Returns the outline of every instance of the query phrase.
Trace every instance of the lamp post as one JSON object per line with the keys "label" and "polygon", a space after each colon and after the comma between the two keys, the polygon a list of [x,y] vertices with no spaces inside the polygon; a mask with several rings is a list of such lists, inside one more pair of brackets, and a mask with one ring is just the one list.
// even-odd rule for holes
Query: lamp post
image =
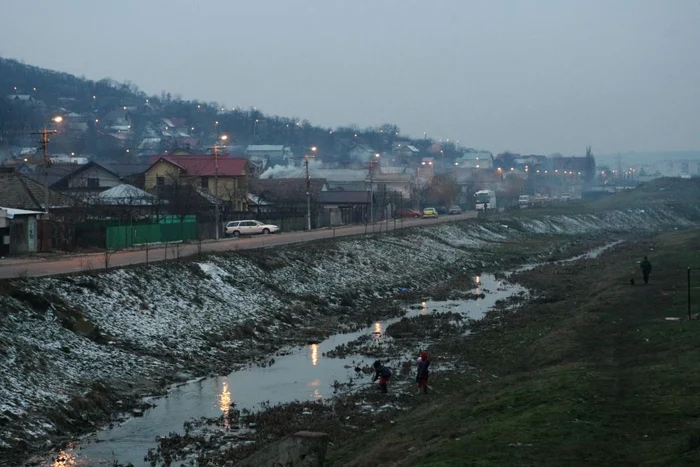
{"label": "lamp post", "polygon": [[304,160],[305,158],[306,182],[306,190],[307,202],[307,230],[311,231],[311,200],[310,193],[311,189],[309,168],[309,164],[310,158],[315,156],[315,151],[316,153],[318,147],[314,146],[310,148],[313,154],[306,154]]}
{"label": "lamp post", "polygon": [[[49,130],[46,127],[42,130],[30,133],[33,134],[42,136],[41,145],[43,151],[44,181],[44,212],[48,217],[49,209],[48,173],[48,169],[51,165],[51,161],[48,152],[48,146],[49,140],[48,135],[53,134],[57,134],[59,130]],[[60,116],[57,116],[51,119],[55,123],[60,123],[64,119]]]}
{"label": "lamp post", "polygon": [[370,184],[369,182],[370,214],[370,221],[374,227],[374,213],[373,180],[373,169],[375,164],[378,163],[378,159],[381,155],[379,153],[375,153],[374,158],[370,158],[369,165],[369,176]]}
{"label": "lamp post", "polygon": [[[219,232],[219,208],[218,185],[218,164],[219,150],[226,147],[222,145],[219,145],[217,140],[212,148],[214,156],[215,164],[215,184],[214,188],[215,206],[215,237],[217,241],[220,237]],[[219,139],[222,141],[226,141],[228,137],[226,135],[222,135]]]}
{"label": "lamp post", "polygon": [[255,141],[256,135],[256,128],[257,124],[261,121],[259,119],[255,119],[253,129],[253,137]]}

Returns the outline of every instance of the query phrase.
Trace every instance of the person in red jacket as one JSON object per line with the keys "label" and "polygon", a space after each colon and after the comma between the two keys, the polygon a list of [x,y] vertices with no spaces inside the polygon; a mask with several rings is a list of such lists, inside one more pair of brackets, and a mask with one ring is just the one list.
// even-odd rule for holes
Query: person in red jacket
{"label": "person in red jacket", "polygon": [[427,352],[422,352],[417,360],[418,369],[416,379],[419,390],[420,391],[421,387],[426,395],[428,391],[429,369],[430,363],[429,356]]}

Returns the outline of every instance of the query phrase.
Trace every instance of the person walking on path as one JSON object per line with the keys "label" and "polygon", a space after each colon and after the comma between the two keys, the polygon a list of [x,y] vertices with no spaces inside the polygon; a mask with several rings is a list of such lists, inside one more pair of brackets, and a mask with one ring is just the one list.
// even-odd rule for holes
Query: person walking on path
{"label": "person walking on path", "polygon": [[429,369],[430,363],[429,356],[427,352],[422,352],[416,362],[418,366],[418,369],[416,379],[419,391],[419,393],[421,388],[426,395],[428,391]]}
{"label": "person walking on path", "polygon": [[647,256],[644,256],[644,258],[640,265],[641,270],[643,275],[644,284],[648,284],[649,278],[649,276],[652,270],[652,265],[650,261],[648,260]]}

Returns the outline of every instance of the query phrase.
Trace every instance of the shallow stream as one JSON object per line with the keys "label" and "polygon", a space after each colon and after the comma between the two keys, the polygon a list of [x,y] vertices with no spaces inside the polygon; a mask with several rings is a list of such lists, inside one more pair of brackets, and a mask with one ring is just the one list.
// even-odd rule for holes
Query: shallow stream
{"label": "shallow stream", "polygon": [[[156,437],[167,435],[172,432],[183,432],[183,423],[202,417],[217,417],[227,413],[234,401],[237,409],[259,410],[265,404],[275,405],[288,402],[329,398],[334,396],[333,382],[345,382],[354,375],[354,367],[371,364],[373,359],[357,355],[347,358],[327,358],[324,354],[340,345],[346,344],[368,334],[380,339],[386,327],[402,318],[394,318],[377,322],[357,332],[333,335],[320,343],[289,349],[286,355],[276,356],[273,364],[265,367],[251,366],[224,376],[200,379],[172,388],[166,396],[148,399],[157,406],[144,413],[143,417],[133,417],[118,425],[81,438],[60,454],[60,460],[47,460],[40,465],[57,467],[113,465],[115,459],[124,464],[131,462],[135,466],[148,466],[144,459],[149,449],[156,447]],[[525,292],[524,288],[516,284],[505,283],[489,273],[475,277],[477,287],[471,291],[476,294],[484,293],[485,298],[472,300],[430,301],[406,304],[405,318],[435,312],[461,313],[466,318],[479,319],[500,300]],[[596,257],[619,242],[615,242],[563,262]],[[532,263],[517,270],[521,271],[538,266]]]}

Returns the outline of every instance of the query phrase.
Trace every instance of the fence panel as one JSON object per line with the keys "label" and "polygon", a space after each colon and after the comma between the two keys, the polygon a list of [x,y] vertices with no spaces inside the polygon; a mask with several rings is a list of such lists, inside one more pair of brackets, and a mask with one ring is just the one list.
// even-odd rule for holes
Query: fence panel
{"label": "fence panel", "polygon": [[155,224],[129,225],[125,225],[111,226],[106,228],[106,236],[105,247],[109,249],[119,249],[128,248],[138,244],[171,242],[193,240],[197,239],[199,231],[197,223],[192,221],[179,222],[169,219],[168,221]]}

